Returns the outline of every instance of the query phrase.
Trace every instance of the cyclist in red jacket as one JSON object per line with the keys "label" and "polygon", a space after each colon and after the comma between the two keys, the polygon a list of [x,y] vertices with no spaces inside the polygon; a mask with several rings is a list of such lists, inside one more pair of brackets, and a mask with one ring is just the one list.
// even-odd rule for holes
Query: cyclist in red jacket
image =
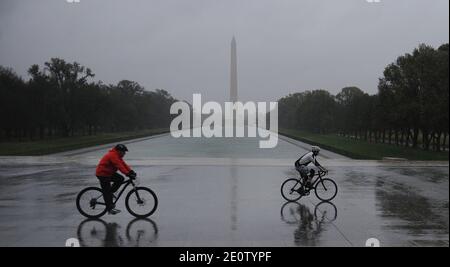
{"label": "cyclist in red jacket", "polygon": [[103,191],[103,194],[108,213],[111,214],[116,214],[120,212],[120,210],[116,209],[113,203],[113,193],[117,191],[125,180],[123,176],[116,172],[119,171],[132,179],[136,179],[136,174],[125,162],[123,158],[128,150],[126,146],[122,144],[118,144],[106,154],[102,158],[97,166],[96,171],[96,175],[100,182],[101,187]]}

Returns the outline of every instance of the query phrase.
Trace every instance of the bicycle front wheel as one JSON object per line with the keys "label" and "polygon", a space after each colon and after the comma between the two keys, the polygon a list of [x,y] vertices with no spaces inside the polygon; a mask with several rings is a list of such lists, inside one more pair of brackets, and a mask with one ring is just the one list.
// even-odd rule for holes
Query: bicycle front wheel
{"label": "bicycle front wheel", "polygon": [[128,212],[134,216],[138,218],[144,218],[148,217],[153,214],[156,210],[158,205],[158,200],[156,195],[151,189],[144,187],[136,187],[127,194],[125,202]]}
{"label": "bicycle front wheel", "polygon": [[300,192],[303,186],[301,182],[297,179],[292,178],[287,180],[283,183],[281,187],[281,191],[282,197],[286,200],[290,202],[294,202],[298,200],[304,195],[300,194]]}
{"label": "bicycle front wheel", "polygon": [[319,181],[317,182],[315,188],[315,193],[318,198],[323,201],[330,201],[336,197],[338,190],[338,188],[336,184],[333,180],[326,178]]}
{"label": "bicycle front wheel", "polygon": [[129,223],[126,229],[126,234],[127,240],[131,243],[128,245],[139,247],[146,246],[150,246],[157,240],[158,236],[158,228],[155,222],[150,219],[144,218],[136,218]]}
{"label": "bicycle front wheel", "polygon": [[103,197],[103,191],[99,188],[93,187],[89,187],[82,190],[78,195],[76,199],[76,205],[79,212],[84,216],[88,218],[93,219],[99,218],[106,213],[106,206]]}

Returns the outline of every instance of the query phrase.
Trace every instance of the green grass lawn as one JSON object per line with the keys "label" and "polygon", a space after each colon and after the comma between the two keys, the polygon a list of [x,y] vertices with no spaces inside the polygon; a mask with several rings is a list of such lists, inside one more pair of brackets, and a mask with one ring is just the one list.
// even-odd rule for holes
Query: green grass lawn
{"label": "green grass lawn", "polygon": [[117,142],[132,139],[144,137],[167,132],[170,131],[167,129],[153,129],[149,130],[145,130],[136,132],[107,133],[103,133],[92,136],[79,136],[36,141],[18,142],[0,142],[0,156],[30,156],[43,155],[78,149],[98,145]]}
{"label": "green grass lawn", "polygon": [[402,147],[398,147],[394,145],[370,143],[362,140],[354,140],[333,134],[329,134],[323,135],[288,129],[280,129],[280,134],[290,137],[294,139],[308,143],[312,145],[317,145],[323,148],[349,157],[355,159],[371,159],[380,160],[385,157],[404,158],[410,160],[414,160],[423,161],[427,160],[438,161],[449,161],[449,153],[445,152],[423,151],[425,150]]}

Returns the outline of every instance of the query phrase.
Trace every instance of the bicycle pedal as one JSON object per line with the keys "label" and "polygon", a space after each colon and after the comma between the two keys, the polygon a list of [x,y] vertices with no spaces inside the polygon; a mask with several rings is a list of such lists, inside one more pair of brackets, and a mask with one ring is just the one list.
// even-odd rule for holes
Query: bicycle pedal
{"label": "bicycle pedal", "polygon": [[93,210],[95,208],[96,204],[96,200],[94,199],[93,198],[90,202],[90,206]]}

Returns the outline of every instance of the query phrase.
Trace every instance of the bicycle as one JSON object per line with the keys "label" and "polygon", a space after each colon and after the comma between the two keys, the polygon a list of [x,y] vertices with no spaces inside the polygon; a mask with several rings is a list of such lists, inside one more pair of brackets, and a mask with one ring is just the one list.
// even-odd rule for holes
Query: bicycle
{"label": "bicycle", "polygon": [[[155,193],[150,189],[146,187],[137,187],[137,178],[133,179],[130,178],[122,183],[123,187],[117,197],[113,198],[113,203],[116,204],[128,186],[131,184],[132,188],[126,196],[125,201],[126,208],[130,214],[137,218],[146,218],[153,214],[156,210],[158,205],[158,199]],[[103,196],[103,190],[97,187],[87,187],[78,194],[76,200],[76,205],[79,212],[84,216],[90,219],[96,219],[102,217],[107,211]]]}
{"label": "bicycle", "polygon": [[336,197],[338,190],[337,184],[333,180],[329,178],[322,178],[328,174],[328,171],[324,171],[320,170],[315,176],[317,178],[311,182],[311,186],[307,187],[303,182],[303,178],[289,178],[282,184],[281,189],[281,193],[283,198],[288,201],[293,202],[297,201],[304,196],[308,196],[313,189],[317,198],[323,201],[330,201]]}

